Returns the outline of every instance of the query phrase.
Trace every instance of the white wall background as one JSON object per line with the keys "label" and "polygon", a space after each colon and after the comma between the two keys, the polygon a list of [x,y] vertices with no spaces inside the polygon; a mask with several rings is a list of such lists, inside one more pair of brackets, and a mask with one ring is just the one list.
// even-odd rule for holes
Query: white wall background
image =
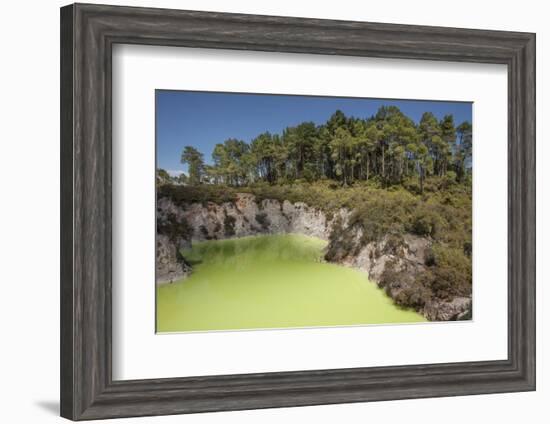
{"label": "white wall background", "polygon": [[[0,210],[0,324],[1,328],[0,371],[0,421],[14,423],[49,423],[62,422],[58,416],[59,368],[59,289],[59,170],[59,7],[65,3],[55,0],[40,1],[31,0],[23,2],[10,2],[3,5],[1,26],[2,60],[0,67],[0,177],[3,201]],[[538,291],[538,391],[533,393],[495,395],[252,411],[136,419],[118,422],[214,423],[337,422],[362,423],[366,422],[455,423],[492,421],[500,423],[545,422],[550,415],[550,372],[545,359],[550,314],[543,307],[550,302],[550,291],[542,287],[550,272],[550,262],[544,257],[550,240],[549,226],[542,223],[550,205],[550,193],[544,189],[550,178],[550,168],[543,169],[550,152],[544,141],[543,117],[550,98],[549,86],[543,80],[550,51],[548,43],[550,32],[547,22],[550,17],[543,2],[537,0],[484,2],[465,0],[445,4],[429,0],[378,2],[359,2],[351,0],[324,2],[281,0],[261,3],[250,0],[207,0],[111,1],[114,4],[339,19],[524,31],[537,32],[537,52],[538,208],[537,218],[538,230]]]}

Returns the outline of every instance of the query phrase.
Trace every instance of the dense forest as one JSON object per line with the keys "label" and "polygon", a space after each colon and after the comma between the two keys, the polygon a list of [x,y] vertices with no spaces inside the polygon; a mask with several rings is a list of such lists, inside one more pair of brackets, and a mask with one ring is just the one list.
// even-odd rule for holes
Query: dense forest
{"label": "dense forest", "polygon": [[[424,192],[424,183],[427,176],[447,176],[461,183],[467,179],[472,150],[472,128],[470,122],[455,123],[452,115],[446,115],[440,121],[430,112],[425,112],[417,124],[394,106],[381,106],[376,114],[366,119],[345,116],[344,112],[336,111],[325,124],[319,125],[309,122],[285,128],[281,134],[261,133],[249,143],[230,137],[222,143],[216,144],[213,150],[211,164],[206,164],[203,153],[191,146],[185,146],[181,155],[181,162],[189,168],[187,174],[182,174],[174,181],[191,185],[203,183],[241,187],[262,181],[271,184],[283,184],[301,180],[309,182],[325,179],[338,181],[345,187],[357,181],[368,181],[375,178],[385,186],[401,183],[412,176],[418,178],[420,191]],[[159,169],[159,179],[166,182],[172,178],[164,171]]]}

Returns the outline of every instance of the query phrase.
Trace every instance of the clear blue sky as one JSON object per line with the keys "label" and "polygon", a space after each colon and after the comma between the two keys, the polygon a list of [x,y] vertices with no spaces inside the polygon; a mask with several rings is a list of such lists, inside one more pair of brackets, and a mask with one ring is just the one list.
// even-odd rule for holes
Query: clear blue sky
{"label": "clear blue sky", "polygon": [[156,90],[156,122],[157,166],[173,173],[187,170],[179,161],[184,145],[190,145],[202,152],[207,163],[211,163],[211,153],[215,145],[229,138],[236,138],[249,142],[258,135],[266,131],[280,134],[286,126],[293,126],[305,121],[312,121],[317,124],[323,124],[338,108],[348,116],[363,118],[371,117],[381,105],[395,105],[417,123],[420,119],[423,112],[430,111],[440,120],[445,114],[453,114],[456,126],[464,121],[472,122],[472,104],[465,102],[454,102],[352,98],[255,94],[245,94]]}

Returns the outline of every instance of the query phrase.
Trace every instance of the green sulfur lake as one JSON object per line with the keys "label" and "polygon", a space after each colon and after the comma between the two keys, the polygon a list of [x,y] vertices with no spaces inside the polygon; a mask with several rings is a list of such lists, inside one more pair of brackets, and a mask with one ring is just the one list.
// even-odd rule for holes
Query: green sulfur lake
{"label": "green sulfur lake", "polygon": [[361,271],[323,261],[323,252],[327,242],[316,238],[294,234],[243,237],[235,239],[215,240],[195,243],[191,250],[183,251],[183,256],[193,265],[193,272],[188,278],[174,283],[157,286],[157,299],[156,318],[157,332],[176,332],[331,326],[423,322],[427,320],[415,311],[400,308]]}

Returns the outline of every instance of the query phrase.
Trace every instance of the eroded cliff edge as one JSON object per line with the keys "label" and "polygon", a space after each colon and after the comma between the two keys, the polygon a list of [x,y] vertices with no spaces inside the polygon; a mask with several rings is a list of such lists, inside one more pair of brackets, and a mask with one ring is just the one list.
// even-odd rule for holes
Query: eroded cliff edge
{"label": "eroded cliff edge", "polygon": [[237,193],[234,200],[221,203],[207,202],[174,202],[170,197],[159,197],[157,204],[157,283],[172,282],[189,275],[192,269],[179,252],[195,241],[211,240],[265,234],[297,233],[320,238],[329,241],[325,257],[327,261],[355,268],[367,273],[370,280],[377,283],[400,306],[413,308],[421,313],[428,319],[433,321],[467,319],[471,318],[471,295],[460,295],[449,290],[443,291],[433,287],[433,265],[432,239],[411,234],[387,234],[374,239],[350,218],[352,214],[347,208],[341,208],[330,214],[301,202],[294,203],[270,199],[258,200],[253,194]]}

